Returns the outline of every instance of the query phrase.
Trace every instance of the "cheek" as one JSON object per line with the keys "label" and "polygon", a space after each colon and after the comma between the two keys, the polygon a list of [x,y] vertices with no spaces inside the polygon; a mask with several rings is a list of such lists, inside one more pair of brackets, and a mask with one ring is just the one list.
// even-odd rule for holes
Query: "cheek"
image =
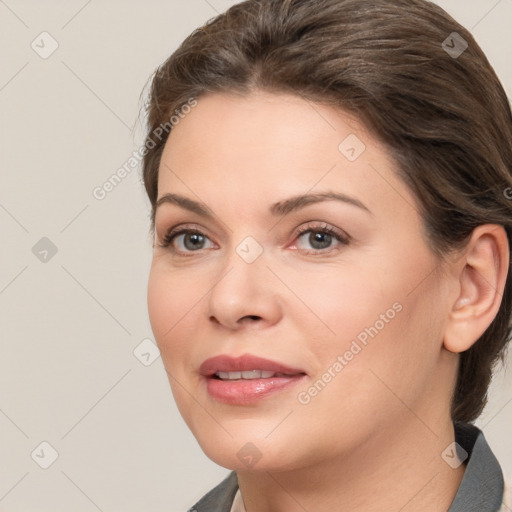
{"label": "cheek", "polygon": [[[440,319],[431,308],[435,306],[435,290],[426,286],[419,292],[408,295],[405,289],[397,289],[383,300],[372,300],[369,296],[367,305],[368,309],[366,314],[344,318],[349,329],[347,336],[342,336],[341,342],[344,368],[338,381],[338,392],[352,397],[352,403],[367,404],[360,411],[371,410],[382,413],[382,422],[389,412],[393,411],[398,414],[403,410],[403,402],[411,406],[422,401],[432,383],[432,377],[436,373],[442,341]],[[387,405],[383,408],[379,408],[383,404]],[[364,416],[359,421],[364,422]]]}
{"label": "cheek", "polygon": [[159,348],[164,365],[176,404],[187,424],[191,427],[190,421],[194,414],[200,415],[201,411],[194,411],[194,402],[190,403],[189,395],[184,390],[182,383],[188,382],[187,367],[186,362],[193,352],[194,346],[191,342],[193,338],[193,332],[188,326],[193,314],[193,308],[204,294],[196,287],[187,286],[178,273],[172,273],[159,262],[155,261],[152,265],[149,277],[147,295],[149,319],[156,342]]}
{"label": "cheek", "polygon": [[149,317],[152,329],[159,345],[165,333],[172,325],[172,316],[174,311],[173,304],[175,301],[175,294],[169,286],[165,277],[158,269],[153,262],[149,277],[147,295]]}
{"label": "cheek", "polygon": [[192,314],[194,306],[203,295],[197,286],[189,286],[179,277],[179,273],[170,273],[160,262],[152,263],[148,284],[147,297],[149,318],[155,339],[162,354],[165,363],[173,358],[167,357],[172,350],[172,355],[179,353],[186,344],[188,337],[184,331],[187,325],[188,316]]}
{"label": "cheek", "polygon": [[365,329],[371,326],[378,320],[378,328],[383,329],[378,315],[385,314],[389,310],[388,316],[394,318],[396,311],[391,308],[399,295],[391,288],[390,284],[382,281],[382,276],[376,276],[367,268],[355,268],[351,266],[327,268],[321,272],[311,273],[308,279],[304,280],[303,275],[293,281],[288,281],[295,294],[304,305],[291,301],[289,305],[296,303],[287,313],[291,312],[309,333],[316,332],[325,339],[322,344],[315,344],[315,352],[328,354],[333,351],[340,353],[347,349],[351,341],[361,334],[360,339],[364,341]]}
{"label": "cheek", "polygon": [[[376,375],[381,373],[392,384],[403,388],[404,393],[410,393],[404,382],[417,380],[418,373],[430,374],[435,363],[440,347],[436,345],[440,337],[439,315],[436,310],[438,292],[436,279],[432,276],[422,281],[433,266],[427,255],[418,254],[416,260],[395,257],[396,252],[391,257],[371,262],[361,259],[360,263],[346,268],[331,268],[307,281],[295,280],[293,288],[298,297],[304,301],[311,313],[297,318],[305,332],[309,334],[309,348],[313,360],[317,362],[314,369],[317,378],[329,370],[344,378],[335,379],[339,386],[351,388],[357,393],[360,377],[373,379],[377,388],[384,387],[369,370],[373,369]],[[333,365],[338,361],[341,355],[342,372],[338,364],[333,370]],[[297,307],[295,311],[304,313],[304,307]],[[352,372],[357,372],[358,376],[350,377]]]}

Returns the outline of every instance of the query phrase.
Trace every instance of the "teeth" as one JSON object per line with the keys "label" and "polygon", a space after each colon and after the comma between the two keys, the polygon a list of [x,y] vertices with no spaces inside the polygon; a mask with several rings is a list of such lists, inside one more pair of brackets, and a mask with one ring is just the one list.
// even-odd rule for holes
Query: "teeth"
{"label": "teeth", "polygon": [[272,377],[276,375],[276,373],[271,371],[253,370],[248,371],[236,372],[218,372],[214,374],[223,380],[234,380],[245,379],[247,380],[263,378],[268,378]]}

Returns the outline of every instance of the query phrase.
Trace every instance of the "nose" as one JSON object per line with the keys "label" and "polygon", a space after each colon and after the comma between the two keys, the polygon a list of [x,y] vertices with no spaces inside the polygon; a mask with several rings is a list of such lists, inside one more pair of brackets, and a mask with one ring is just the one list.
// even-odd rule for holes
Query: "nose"
{"label": "nose", "polygon": [[220,275],[215,281],[208,298],[208,313],[210,321],[231,330],[237,330],[243,328],[263,328],[273,325],[278,322],[282,314],[282,303],[279,291],[279,282],[274,275],[267,267],[267,261],[263,253],[255,261],[248,263],[234,250],[232,255],[227,259]]}

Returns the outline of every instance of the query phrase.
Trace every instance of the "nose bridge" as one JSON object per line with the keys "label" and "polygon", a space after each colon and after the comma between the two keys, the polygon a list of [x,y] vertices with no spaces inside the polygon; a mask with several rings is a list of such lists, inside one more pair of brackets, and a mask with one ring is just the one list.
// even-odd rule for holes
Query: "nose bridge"
{"label": "nose bridge", "polygon": [[222,276],[218,280],[212,292],[224,293],[225,290],[233,299],[242,303],[245,296],[254,298],[260,295],[260,291],[269,287],[262,286],[266,280],[264,275],[269,272],[266,266],[267,262],[264,253],[263,245],[258,242],[252,235],[243,236],[241,240],[232,244],[224,260]]}
{"label": "nose bridge", "polygon": [[258,242],[254,236],[246,235],[239,243],[235,242],[224,260],[221,273],[213,286],[209,298],[209,316],[214,317],[221,323],[234,327],[238,321],[244,317],[257,317],[271,322],[275,321],[279,313],[278,303],[276,293],[269,284],[270,273],[267,267],[268,263],[263,245]]}

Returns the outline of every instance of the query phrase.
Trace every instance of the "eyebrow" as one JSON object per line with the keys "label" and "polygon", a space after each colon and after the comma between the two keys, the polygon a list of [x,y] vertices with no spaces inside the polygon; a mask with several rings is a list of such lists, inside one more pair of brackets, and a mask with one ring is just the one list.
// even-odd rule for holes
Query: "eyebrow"
{"label": "eyebrow", "polygon": [[[366,205],[356,198],[349,196],[345,194],[331,191],[320,193],[315,193],[298,195],[275,203],[270,206],[269,213],[274,216],[283,216],[312,204],[330,200],[334,200],[357,207],[365,211],[371,215],[373,214]],[[173,204],[203,217],[210,219],[214,217],[209,208],[204,204],[178,194],[168,193],[158,199],[155,206],[155,210],[163,204]]]}

